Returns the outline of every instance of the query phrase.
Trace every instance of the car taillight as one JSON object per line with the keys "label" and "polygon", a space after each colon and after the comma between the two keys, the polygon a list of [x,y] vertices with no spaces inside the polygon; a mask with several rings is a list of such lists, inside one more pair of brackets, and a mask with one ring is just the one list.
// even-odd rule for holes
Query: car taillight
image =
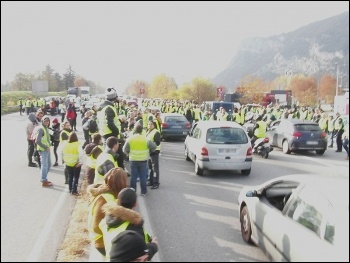
{"label": "car taillight", "polygon": [[186,128],[191,128],[191,125],[188,121],[185,125]]}
{"label": "car taillight", "polygon": [[302,135],[302,133],[300,132],[293,132],[292,136],[298,138],[300,138]]}
{"label": "car taillight", "polygon": [[204,156],[208,156],[208,151],[206,147],[202,147],[201,150],[201,155]]}
{"label": "car taillight", "polygon": [[268,143],[269,142],[269,138],[265,137],[267,138],[264,138],[263,143]]}
{"label": "car taillight", "polygon": [[164,122],[161,124],[162,129],[163,128],[167,128],[168,126],[168,124]]}
{"label": "car taillight", "polygon": [[246,157],[251,157],[252,155],[252,149],[250,146],[247,150]]}
{"label": "car taillight", "polygon": [[323,139],[327,137],[327,133],[326,132],[322,132],[320,137]]}

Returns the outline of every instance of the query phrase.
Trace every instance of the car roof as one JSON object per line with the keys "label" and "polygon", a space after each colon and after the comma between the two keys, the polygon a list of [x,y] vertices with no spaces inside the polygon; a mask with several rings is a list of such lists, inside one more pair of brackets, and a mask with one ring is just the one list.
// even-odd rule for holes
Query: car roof
{"label": "car roof", "polygon": [[293,119],[282,119],[281,121],[285,122],[289,122],[293,124],[309,124],[318,125],[317,123],[309,120]]}
{"label": "car roof", "polygon": [[161,113],[161,116],[181,116],[186,117],[182,114],[178,113]]}
{"label": "car roof", "polygon": [[198,121],[197,126],[205,127],[209,128],[220,127],[231,127],[245,129],[242,126],[235,122],[229,121],[223,121],[211,120],[207,120],[205,121]]}
{"label": "car roof", "polygon": [[[348,194],[349,192],[349,179],[348,175],[334,174],[330,175],[312,174],[292,174],[278,177],[270,180],[263,184],[267,184],[281,180],[287,180],[296,181],[304,185],[307,185],[313,188],[318,190],[322,193],[329,198],[332,203],[337,203],[341,202],[342,203],[346,202],[348,206],[349,202]],[[348,196],[344,201],[344,194]]]}

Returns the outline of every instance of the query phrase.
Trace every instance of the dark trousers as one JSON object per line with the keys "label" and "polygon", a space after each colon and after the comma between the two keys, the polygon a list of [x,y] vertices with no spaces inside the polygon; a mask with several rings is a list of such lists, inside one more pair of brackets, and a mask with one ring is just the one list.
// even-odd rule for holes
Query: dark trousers
{"label": "dark trousers", "polygon": [[54,141],[53,144],[54,147],[53,150],[55,158],[55,163],[58,163],[58,158],[57,149],[59,145],[60,142],[58,141]]}
{"label": "dark trousers", "polygon": [[77,190],[79,178],[81,170],[81,167],[75,167],[65,166],[67,167],[68,177],[69,177],[68,180],[69,192],[72,193],[77,193]]}
{"label": "dark trousers", "polygon": [[32,159],[34,152],[34,147],[35,149],[34,142],[32,140],[28,140],[27,138],[28,145],[27,154],[28,160],[28,164],[29,164],[33,163]]}
{"label": "dark trousers", "polygon": [[159,185],[159,154],[157,153],[155,154],[150,155],[150,159],[148,161],[148,166],[150,170],[150,185]]}

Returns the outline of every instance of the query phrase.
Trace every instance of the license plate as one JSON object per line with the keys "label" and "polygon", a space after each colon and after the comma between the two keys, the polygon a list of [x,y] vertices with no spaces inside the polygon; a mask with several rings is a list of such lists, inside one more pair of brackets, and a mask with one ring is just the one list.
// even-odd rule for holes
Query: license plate
{"label": "license plate", "polygon": [[316,141],[306,141],[306,144],[309,145],[316,145],[319,143]]}
{"label": "license plate", "polygon": [[236,151],[236,149],[219,149],[219,153],[235,153]]}
{"label": "license plate", "polygon": [[173,126],[171,127],[173,128],[181,128],[181,126],[175,126],[177,125]]}

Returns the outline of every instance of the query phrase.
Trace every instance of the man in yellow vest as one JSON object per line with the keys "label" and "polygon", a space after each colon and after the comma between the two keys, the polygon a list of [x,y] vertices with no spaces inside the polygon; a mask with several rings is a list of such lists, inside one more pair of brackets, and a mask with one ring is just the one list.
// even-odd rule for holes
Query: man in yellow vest
{"label": "man in yellow vest", "polygon": [[253,128],[253,132],[254,136],[252,137],[251,142],[252,148],[254,148],[254,144],[257,139],[259,138],[263,138],[266,136],[267,124],[266,122],[262,120],[262,116],[260,115],[259,115],[256,120],[256,122]]}
{"label": "man in yellow vest", "polygon": [[[119,118],[115,104],[118,99],[117,91],[113,88],[108,88],[105,93],[105,101],[101,105],[99,111],[97,112],[97,116],[99,132],[102,136],[104,140],[104,145],[106,145],[106,141],[108,138],[113,136],[119,139],[121,138],[121,128]],[[118,151],[118,158],[117,156],[118,167],[125,168],[124,163],[124,156],[122,152],[122,146]]]}
{"label": "man in yellow vest", "polygon": [[134,134],[129,137],[126,141],[123,147],[123,152],[129,156],[130,170],[131,173],[130,186],[136,190],[137,182],[137,178],[140,178],[141,192],[141,196],[146,196],[147,192],[148,163],[148,160],[150,156],[150,152],[154,152],[157,146],[154,142],[149,140],[143,133],[143,127],[139,121],[137,124],[135,124]]}
{"label": "man in yellow vest", "polygon": [[148,166],[150,170],[150,177],[149,186],[151,186],[151,189],[158,189],[159,187],[159,157],[160,151],[161,145],[160,147],[161,141],[161,136],[159,131],[157,130],[156,125],[156,120],[148,122],[148,129],[146,135],[147,138],[152,141],[156,143],[157,147],[155,151],[151,153],[150,154],[150,158],[148,161]]}

